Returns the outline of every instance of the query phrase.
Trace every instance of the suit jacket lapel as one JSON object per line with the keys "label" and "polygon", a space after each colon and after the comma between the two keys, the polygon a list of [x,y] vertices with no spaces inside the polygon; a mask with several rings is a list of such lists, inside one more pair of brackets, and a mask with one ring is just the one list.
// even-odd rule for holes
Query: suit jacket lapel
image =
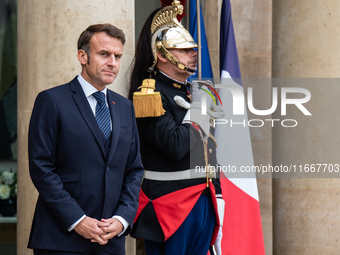
{"label": "suit jacket lapel", "polygon": [[85,95],[77,79],[77,77],[70,82],[71,90],[72,90],[74,94],[73,95],[74,100],[78,108],[86,122],[96,139],[104,155],[106,155],[105,150],[104,143],[101,131],[98,125],[94,115]]}
{"label": "suit jacket lapel", "polygon": [[112,126],[111,144],[108,158],[108,162],[110,162],[111,161],[117,146],[120,133],[120,120],[119,105],[116,105],[115,97],[113,92],[109,90],[107,90],[107,96],[108,104],[111,116]]}

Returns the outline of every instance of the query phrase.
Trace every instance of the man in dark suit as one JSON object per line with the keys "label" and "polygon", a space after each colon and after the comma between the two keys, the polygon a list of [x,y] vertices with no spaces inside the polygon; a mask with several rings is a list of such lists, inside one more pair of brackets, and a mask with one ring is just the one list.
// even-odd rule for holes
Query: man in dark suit
{"label": "man in dark suit", "polygon": [[78,42],[78,58],[82,66],[81,74],[68,83],[42,92],[37,96],[31,118],[29,129],[29,166],[31,178],[39,193],[30,236],[28,247],[34,249],[34,254],[64,255],[79,254],[95,255],[110,254],[125,254],[125,236],[130,232],[138,205],[138,198],[143,171],[140,158],[138,132],[136,128],[134,109],[130,101],[108,89],[107,85],[112,83],[118,74],[125,38],[123,31],[110,24],[99,24],[88,27],[80,36]]}

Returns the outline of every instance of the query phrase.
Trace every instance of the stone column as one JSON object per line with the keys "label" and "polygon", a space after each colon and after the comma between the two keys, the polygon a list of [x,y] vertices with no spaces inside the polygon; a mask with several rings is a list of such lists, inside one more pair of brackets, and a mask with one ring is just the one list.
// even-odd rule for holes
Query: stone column
{"label": "stone column", "polygon": [[[287,0],[283,1],[273,1],[273,77],[284,78],[290,77],[303,78],[310,78],[325,77],[332,78],[340,76],[340,65],[339,61],[340,51],[339,39],[340,33],[339,20],[340,16],[339,7],[339,2],[335,0],[320,1],[298,0]],[[340,205],[339,195],[340,189],[340,180],[336,178],[294,178],[284,179],[273,179],[273,202],[274,254],[286,255],[299,254],[338,254],[340,247],[338,240],[340,232],[338,227],[340,223],[339,211]],[[339,163],[339,133],[340,125],[337,116],[340,111],[338,100],[339,93],[338,84],[334,86],[329,86],[330,81],[326,81],[318,86],[310,86],[311,99],[306,106],[313,116],[304,116],[298,111],[290,112],[289,118],[298,119],[299,123],[297,127],[290,129],[280,127],[273,129],[273,163],[277,165],[323,163]],[[311,176],[304,173],[304,177]]]}
{"label": "stone column", "polygon": [[[33,215],[34,207],[37,197],[37,193],[30,179],[28,172],[27,141],[27,132],[30,115],[36,95],[41,91],[50,87],[70,81],[73,77],[80,73],[81,67],[76,57],[77,49],[77,40],[81,32],[90,25],[96,23],[111,23],[124,30],[127,40],[125,47],[119,76],[110,88],[126,96],[128,91],[127,70],[133,57],[134,45],[134,1],[130,0],[117,1],[113,0],[86,0],[78,1],[60,0],[56,1],[50,0],[39,1],[29,0],[18,0],[18,226],[18,237],[17,250],[18,254],[33,254],[26,248]],[[128,238],[127,245],[127,255],[135,254],[135,241]]]}

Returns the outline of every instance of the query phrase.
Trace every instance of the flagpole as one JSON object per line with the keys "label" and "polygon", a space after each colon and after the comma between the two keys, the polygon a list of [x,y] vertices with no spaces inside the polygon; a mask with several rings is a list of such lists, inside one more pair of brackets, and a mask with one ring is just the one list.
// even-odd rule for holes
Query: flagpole
{"label": "flagpole", "polygon": [[186,9],[189,11],[187,11],[186,26],[186,27],[189,32],[190,26],[190,10],[191,6],[190,5],[190,1],[189,1],[187,2],[186,3]]}
{"label": "flagpole", "polygon": [[201,60],[202,62],[201,51],[201,30],[200,13],[200,0],[196,0],[196,5],[197,23],[197,41],[198,47],[197,51],[198,53],[198,62],[197,77],[200,81],[202,78],[202,67]]}

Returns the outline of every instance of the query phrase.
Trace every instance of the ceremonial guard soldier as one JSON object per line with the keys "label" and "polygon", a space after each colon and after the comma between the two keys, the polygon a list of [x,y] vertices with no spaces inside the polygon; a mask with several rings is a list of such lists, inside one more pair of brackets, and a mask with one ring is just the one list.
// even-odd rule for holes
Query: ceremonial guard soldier
{"label": "ceremonial guard soldier", "polygon": [[[134,101],[141,146],[142,161],[145,169],[145,173],[139,200],[139,207],[131,236],[144,240],[147,255],[191,255],[206,255],[210,246],[214,245],[219,252],[221,236],[221,228],[224,206],[219,181],[216,175],[216,143],[211,131],[210,119],[220,113],[210,109],[210,100],[202,101],[210,87],[208,83],[195,81],[192,85],[187,82],[188,77],[195,73],[197,66],[197,45],[189,33],[177,20],[177,15],[183,13],[183,7],[179,1],[173,1],[172,5],[164,8],[155,10],[146,21],[138,41],[131,76],[131,85],[129,97]],[[203,103],[207,106],[207,114],[200,114]],[[217,207],[222,208],[219,215]]]}

